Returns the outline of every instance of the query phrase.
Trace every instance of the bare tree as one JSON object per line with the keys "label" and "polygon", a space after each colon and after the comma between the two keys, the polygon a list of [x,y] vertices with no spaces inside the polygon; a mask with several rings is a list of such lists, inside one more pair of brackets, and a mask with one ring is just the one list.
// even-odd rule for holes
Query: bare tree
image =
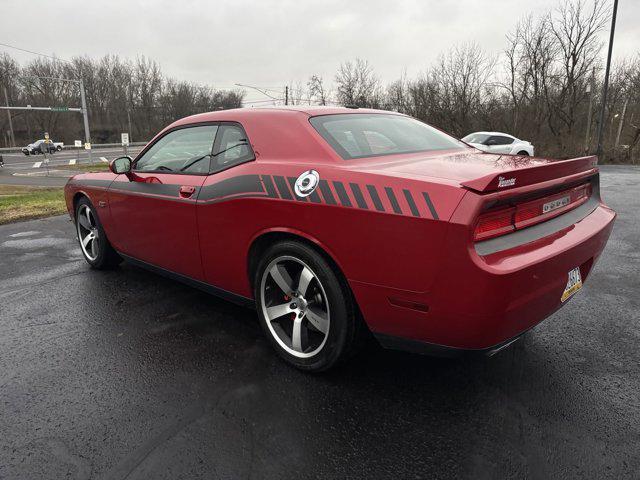
{"label": "bare tree", "polygon": [[585,0],[565,0],[550,17],[550,25],[558,51],[558,57],[551,84],[547,91],[547,101],[551,111],[547,118],[548,126],[555,137],[562,153],[572,147],[566,140],[572,136],[577,119],[578,108],[585,98],[586,84],[592,68],[598,60],[602,45],[598,35],[606,26],[610,12],[605,0],[592,0],[590,8]]}
{"label": "bare tree", "polygon": [[346,105],[350,105],[362,107],[379,108],[382,103],[382,92],[379,81],[368,61],[357,58],[354,62],[348,61],[341,64],[335,77],[338,104]]}
{"label": "bare tree", "polygon": [[312,75],[309,80],[307,84],[307,89],[310,102],[314,102],[320,105],[327,105],[328,93],[325,89],[324,83],[322,77],[317,75]]}

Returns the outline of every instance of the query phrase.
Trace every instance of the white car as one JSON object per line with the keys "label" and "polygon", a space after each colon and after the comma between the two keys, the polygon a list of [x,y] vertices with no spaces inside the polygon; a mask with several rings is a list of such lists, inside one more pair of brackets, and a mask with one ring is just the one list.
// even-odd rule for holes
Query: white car
{"label": "white car", "polygon": [[47,149],[44,138],[30,144],[23,148],[21,150],[24,155],[30,155],[43,154],[46,150],[50,153],[58,152],[62,150],[64,146],[64,142],[56,142],[50,141]]}
{"label": "white car", "polygon": [[519,139],[511,135],[500,132],[486,132],[483,131],[470,134],[461,139],[466,143],[485,152],[503,154],[534,156],[534,147],[530,142]]}

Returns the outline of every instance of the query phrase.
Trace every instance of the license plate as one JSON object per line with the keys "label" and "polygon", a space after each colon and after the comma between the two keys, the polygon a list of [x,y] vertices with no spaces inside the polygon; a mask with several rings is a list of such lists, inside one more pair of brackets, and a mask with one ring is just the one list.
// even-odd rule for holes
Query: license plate
{"label": "license plate", "polygon": [[569,195],[562,197],[546,203],[542,207],[543,213],[548,213],[557,209],[565,206],[570,203],[570,196]]}
{"label": "license plate", "polygon": [[581,275],[579,267],[577,267],[569,271],[567,284],[561,298],[561,301],[564,302],[582,288],[582,284]]}

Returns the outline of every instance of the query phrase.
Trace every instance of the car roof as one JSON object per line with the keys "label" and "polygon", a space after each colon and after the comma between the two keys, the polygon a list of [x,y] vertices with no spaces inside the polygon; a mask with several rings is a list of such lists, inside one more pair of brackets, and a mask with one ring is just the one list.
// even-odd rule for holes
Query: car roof
{"label": "car roof", "polygon": [[468,135],[477,134],[483,134],[501,136],[506,136],[514,139],[518,138],[514,136],[513,135],[502,132],[492,131],[477,131],[479,132],[474,132]]}
{"label": "car roof", "polygon": [[179,120],[174,124],[186,124],[198,122],[234,120],[239,122],[243,119],[263,118],[266,116],[284,114],[313,116],[337,114],[390,114],[403,115],[399,113],[382,110],[362,108],[353,108],[330,106],[297,105],[293,106],[257,107],[248,107],[215,111],[193,115]]}

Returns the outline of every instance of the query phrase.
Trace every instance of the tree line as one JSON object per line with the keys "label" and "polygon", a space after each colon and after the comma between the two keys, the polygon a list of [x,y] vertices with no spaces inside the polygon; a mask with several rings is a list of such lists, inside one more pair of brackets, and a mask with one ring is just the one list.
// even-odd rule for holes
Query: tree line
{"label": "tree line", "polygon": [[[596,146],[604,68],[604,43],[602,39],[608,28],[611,13],[606,0],[562,0],[557,7],[543,14],[524,16],[505,37],[505,48],[501,55],[492,56],[475,43],[456,44],[439,56],[436,62],[414,78],[405,76],[384,85],[368,60],[360,59],[342,62],[330,83],[318,75],[311,75],[307,82],[289,83],[287,97],[288,104],[344,105],[386,109],[405,113],[438,127],[458,137],[480,130],[503,131],[533,142],[539,155],[564,158],[595,152]],[[22,67],[5,53],[0,58],[0,84],[7,87],[9,102],[16,105],[80,105],[78,90],[74,85],[34,77],[84,78],[93,143],[118,141],[120,132],[130,131],[133,141],[147,140],[165,125],[179,118],[196,113],[243,106],[244,90],[221,90],[165,77],[156,62],[141,57],[133,61],[110,55],[98,60],[75,58],[70,63],[39,58]],[[604,161],[635,162],[640,161],[640,53],[633,58],[623,59],[613,64],[604,120]],[[17,143],[38,138],[42,131],[59,132],[63,141],[82,138],[82,120],[78,114],[47,112],[13,112]],[[0,127],[6,144],[7,119],[0,114]],[[284,91],[273,103],[282,104],[285,100]]]}
{"label": "tree line", "polygon": [[[245,93],[239,90],[220,90],[190,82],[175,80],[164,75],[157,62],[143,57],[133,60],[125,60],[111,54],[97,60],[84,57],[75,58],[68,62],[47,58],[37,58],[22,66],[9,55],[5,53],[0,55],[0,89],[6,88],[8,103],[13,106],[80,107],[81,103],[79,86],[75,83],[60,81],[53,78],[82,79],[84,83],[92,141],[96,143],[119,142],[121,132],[129,132],[132,141],[146,141],[166,125],[179,118],[198,113],[240,107]],[[51,111],[20,111],[12,111],[12,120],[16,143],[20,145],[34,141],[47,132],[57,141],[71,143],[76,139],[85,139],[81,114]],[[9,122],[5,112],[0,117],[0,137],[5,145],[9,144]],[[4,92],[0,90],[0,103],[5,104]]]}
{"label": "tree line", "polygon": [[[601,35],[608,30],[611,12],[605,0],[564,0],[558,7],[540,16],[527,15],[506,36],[506,46],[502,55],[494,58],[475,43],[456,45],[441,55],[433,65],[416,78],[409,78],[405,75],[386,86],[382,84],[370,63],[362,58],[342,63],[335,76],[332,91],[325,88],[322,78],[313,75],[304,88],[299,84],[291,86],[294,103],[338,104],[393,110],[408,114],[438,127],[458,137],[480,130],[503,131],[532,142],[540,155],[564,158],[595,152],[604,77],[604,45]],[[600,161],[640,162],[640,54],[632,58],[623,59],[612,66],[604,120],[603,157]]]}

